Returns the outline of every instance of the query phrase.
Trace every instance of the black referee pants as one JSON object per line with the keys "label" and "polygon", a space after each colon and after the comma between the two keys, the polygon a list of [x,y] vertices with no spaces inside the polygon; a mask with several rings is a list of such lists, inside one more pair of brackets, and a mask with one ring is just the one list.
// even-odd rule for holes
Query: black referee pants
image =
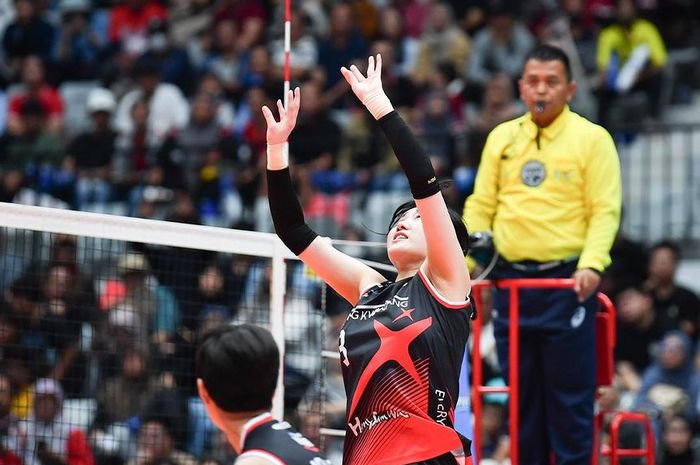
{"label": "black referee pants", "polygon": [[[558,465],[587,465],[591,464],[595,384],[595,313],[597,306],[595,294],[581,305],[572,290],[533,289],[520,292],[519,424],[519,465],[550,465],[552,452]],[[494,318],[494,327],[500,364],[507,381],[508,367],[509,290],[503,289],[495,292],[494,304],[497,314]],[[505,265],[500,267],[497,278],[569,278],[575,271],[576,261],[545,271],[522,272]]]}

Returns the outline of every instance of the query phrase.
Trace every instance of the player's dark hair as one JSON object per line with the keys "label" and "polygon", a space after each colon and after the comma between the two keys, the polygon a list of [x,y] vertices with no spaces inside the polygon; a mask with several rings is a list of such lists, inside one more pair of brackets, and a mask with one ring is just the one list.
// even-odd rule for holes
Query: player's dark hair
{"label": "player's dark hair", "polygon": [[[451,221],[455,230],[460,247],[464,255],[468,254],[470,242],[468,230],[460,214],[448,206],[448,210]],[[397,224],[403,214],[416,207],[415,200],[410,200],[398,206],[392,215],[387,232]]]}
{"label": "player's dark hair", "polygon": [[263,328],[248,324],[241,325],[223,325],[206,332],[200,340],[196,355],[196,376],[202,380],[211,398],[218,407],[229,413],[267,410],[271,408],[273,394],[277,384],[279,365],[279,350],[270,332]]}
{"label": "player's dark hair", "polygon": [[670,240],[663,240],[658,242],[652,246],[651,251],[652,253],[658,251],[656,250],[665,249],[669,250],[672,254],[675,261],[679,260],[681,256],[681,250],[679,246],[674,242]]}
{"label": "player's dark hair", "polygon": [[540,44],[527,54],[525,62],[526,62],[532,59],[540,61],[559,61],[564,65],[567,81],[571,82],[573,78],[571,68],[570,61],[567,55],[561,48],[547,44]]}

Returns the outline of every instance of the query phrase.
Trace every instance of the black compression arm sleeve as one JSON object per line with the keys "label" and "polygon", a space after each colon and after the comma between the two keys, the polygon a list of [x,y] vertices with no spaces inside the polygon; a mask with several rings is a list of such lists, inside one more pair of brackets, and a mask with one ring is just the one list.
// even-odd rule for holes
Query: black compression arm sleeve
{"label": "black compression arm sleeve", "polygon": [[390,143],[408,179],[411,191],[415,199],[421,199],[426,198],[440,191],[435,172],[428,157],[408,126],[395,110],[378,120],[379,124]]}
{"label": "black compression arm sleeve", "polygon": [[298,256],[310,245],[317,235],[305,222],[302,209],[293,187],[288,167],[281,170],[267,170],[268,197],[272,217],[276,233],[287,247]]}

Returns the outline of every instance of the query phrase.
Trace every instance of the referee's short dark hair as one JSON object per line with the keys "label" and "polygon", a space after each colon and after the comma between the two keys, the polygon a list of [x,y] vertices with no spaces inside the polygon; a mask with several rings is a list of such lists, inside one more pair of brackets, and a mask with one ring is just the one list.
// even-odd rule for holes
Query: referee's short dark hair
{"label": "referee's short dark hair", "polygon": [[566,53],[561,48],[547,44],[539,44],[531,51],[530,51],[526,57],[525,63],[532,59],[540,61],[559,61],[564,65],[567,81],[571,82],[573,78],[571,68],[570,61]]}
{"label": "referee's short dark hair", "polygon": [[272,405],[272,398],[277,384],[280,359],[279,350],[270,332],[262,327],[248,324],[241,325],[223,325],[206,332],[200,340],[196,354],[196,376],[201,379],[209,395],[218,408],[230,413],[269,410]]}

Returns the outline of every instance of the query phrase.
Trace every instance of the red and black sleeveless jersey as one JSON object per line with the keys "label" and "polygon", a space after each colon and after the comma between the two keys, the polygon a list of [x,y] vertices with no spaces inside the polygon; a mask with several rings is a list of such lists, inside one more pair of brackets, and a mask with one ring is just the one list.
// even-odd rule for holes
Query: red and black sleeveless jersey
{"label": "red and black sleeveless jersey", "polygon": [[376,285],[365,292],[350,313],[340,334],[339,348],[347,398],[347,421],[343,463],[351,465],[403,465],[427,461],[451,452],[460,464],[470,453],[470,442],[453,430],[454,410],[458,396],[460,368],[469,332],[468,319],[469,301],[450,302],[443,299],[420,270],[417,275],[394,283],[389,282]]}
{"label": "red and black sleeveless jersey", "polygon": [[273,465],[332,465],[329,461],[324,458],[317,447],[308,439],[292,428],[289,423],[275,420],[270,413],[265,413],[250,420],[244,425],[241,436],[242,447],[240,457],[255,456],[263,458]]}

